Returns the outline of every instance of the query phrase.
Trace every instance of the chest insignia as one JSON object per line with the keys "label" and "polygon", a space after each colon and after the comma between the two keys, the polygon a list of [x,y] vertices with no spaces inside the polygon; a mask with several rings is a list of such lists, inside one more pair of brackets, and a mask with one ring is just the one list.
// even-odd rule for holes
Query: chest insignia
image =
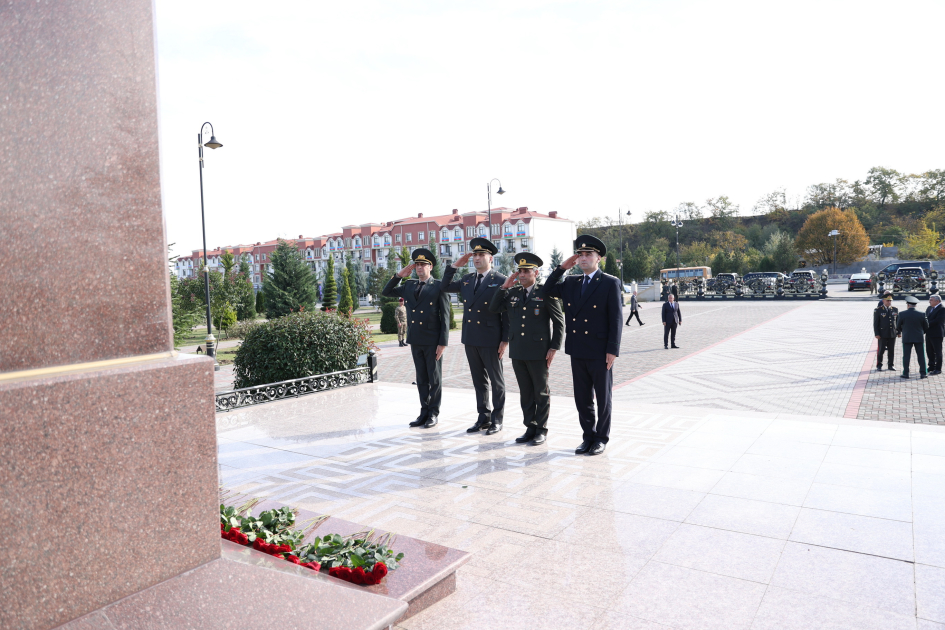
{"label": "chest insignia", "polygon": [[499,284],[497,283],[492,284],[488,285],[490,288],[493,287],[499,286]]}
{"label": "chest insignia", "polygon": [[540,313],[540,308],[535,308],[534,311],[534,313],[537,317]]}

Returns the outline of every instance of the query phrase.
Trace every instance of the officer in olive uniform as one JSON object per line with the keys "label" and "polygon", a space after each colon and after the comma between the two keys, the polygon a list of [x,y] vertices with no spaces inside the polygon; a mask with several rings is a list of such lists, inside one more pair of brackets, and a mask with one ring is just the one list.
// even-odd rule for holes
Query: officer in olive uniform
{"label": "officer in olive uniform", "polygon": [[[499,287],[490,301],[489,310],[494,313],[509,312],[510,321],[510,356],[519,388],[526,432],[514,441],[538,446],[546,441],[550,411],[550,390],[548,384],[549,368],[555,354],[561,347],[564,329],[564,317],[559,301],[555,298],[545,298],[540,295],[539,270],[544,263],[537,255],[530,253],[521,253],[516,255],[518,270]],[[517,279],[520,284],[513,287]]]}
{"label": "officer in olive uniform", "polygon": [[[436,260],[432,252],[420,247],[412,252],[413,263],[400,271],[388,283],[381,294],[387,297],[399,297],[404,299],[408,313],[407,339],[415,365],[417,387],[421,403],[421,414],[409,426],[431,428],[437,424],[442,392],[442,368],[441,357],[448,343],[449,329],[449,306],[447,297],[441,290],[441,283],[430,275]],[[402,279],[407,278],[416,269],[418,280],[407,280],[403,285],[398,286]]]}
{"label": "officer in olive uniform", "polygon": [[898,309],[892,306],[893,297],[890,295],[883,298],[881,305],[874,309],[873,322],[874,335],[877,341],[876,371],[882,371],[883,354],[888,351],[888,369],[893,370],[895,351],[895,341],[898,334],[897,327]]}
{"label": "officer in olive uniform", "polygon": [[911,360],[911,352],[915,349],[919,366],[920,379],[927,379],[927,374],[924,348],[925,334],[928,329],[928,323],[925,313],[914,308],[918,303],[918,299],[910,295],[905,298],[907,309],[899,314],[897,322],[897,330],[902,338],[903,354],[903,369],[902,378],[909,378],[909,372]]}
{"label": "officer in olive uniform", "polygon": [[[485,429],[488,436],[502,430],[505,402],[505,385],[502,361],[509,339],[509,315],[490,312],[489,303],[497,287],[503,284],[507,277],[491,269],[492,257],[499,249],[486,238],[475,238],[470,241],[468,253],[458,259],[446,269],[441,287],[442,292],[458,293],[464,305],[462,339],[476,395],[478,419],[466,432],[475,433]],[[453,280],[457,270],[466,266],[471,257],[477,272],[462,276],[460,280]],[[490,381],[492,393],[492,409],[490,409]]]}
{"label": "officer in olive uniform", "polygon": [[[557,297],[561,299],[565,318],[566,330],[565,351],[571,358],[574,397],[583,433],[583,442],[574,450],[576,454],[598,455],[604,452],[609,437],[612,407],[613,364],[619,353],[622,329],[622,311],[621,286],[618,278],[604,273],[599,268],[600,260],[606,253],[606,246],[596,237],[585,235],[574,240],[575,254],[564,261],[549,277],[542,287],[542,297]],[[577,265],[584,274],[568,276],[559,284],[566,271]],[[596,424],[595,419],[595,397],[597,402]]]}

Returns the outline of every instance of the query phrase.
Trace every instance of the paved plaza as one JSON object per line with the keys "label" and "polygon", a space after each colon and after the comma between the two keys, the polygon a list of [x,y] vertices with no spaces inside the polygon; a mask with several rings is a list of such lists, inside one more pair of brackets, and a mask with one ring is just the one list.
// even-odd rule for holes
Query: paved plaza
{"label": "paved plaza", "polygon": [[548,444],[534,448],[514,444],[522,413],[511,405],[504,434],[469,435],[464,431],[476,418],[465,389],[445,389],[441,423],[431,431],[406,427],[418,409],[412,386],[386,383],[359,386],[217,415],[221,481],[226,487],[471,552],[474,558],[457,573],[457,592],[398,626],[406,630],[526,628],[623,629],[876,629],[945,630],[945,428],[925,425],[672,405],[628,401],[623,393],[650,376],[623,389],[615,407],[612,439],[604,456],[574,456],[580,434],[572,398],[555,397]]}

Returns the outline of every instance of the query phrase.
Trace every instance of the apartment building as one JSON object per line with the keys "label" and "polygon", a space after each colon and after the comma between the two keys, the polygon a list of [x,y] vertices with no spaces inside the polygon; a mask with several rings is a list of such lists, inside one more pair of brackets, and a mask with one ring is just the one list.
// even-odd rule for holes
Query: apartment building
{"label": "apartment building", "polygon": [[[417,216],[379,223],[343,226],[342,231],[311,238],[301,236],[293,242],[315,273],[325,270],[329,256],[334,256],[336,270],[348,254],[368,273],[375,266],[400,270],[396,255],[404,246],[410,250],[433,243],[444,266],[466,253],[469,241],[477,237],[488,237],[498,245],[501,254],[513,254],[525,251],[536,253],[546,262],[545,274],[551,271],[546,266],[555,247],[564,255],[570,255],[576,232],[575,222],[558,216],[554,211],[544,214],[531,211],[527,207],[513,208],[497,208],[492,210],[490,222],[486,211],[462,213],[454,209],[450,214],[427,216],[420,212]],[[221,270],[219,260],[224,250],[229,250],[237,259],[246,255],[251,266],[254,287],[259,289],[278,241],[272,241],[218,248],[207,252],[210,270]],[[202,250],[194,250],[191,255],[178,258],[174,266],[179,277],[193,277],[199,269],[202,259]]]}

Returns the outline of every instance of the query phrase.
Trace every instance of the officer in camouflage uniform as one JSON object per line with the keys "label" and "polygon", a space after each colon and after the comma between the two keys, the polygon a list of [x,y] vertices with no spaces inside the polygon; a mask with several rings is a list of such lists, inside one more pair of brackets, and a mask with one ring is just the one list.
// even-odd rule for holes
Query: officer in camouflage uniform
{"label": "officer in camouflage uniform", "polygon": [[394,315],[396,323],[399,346],[402,347],[406,346],[405,340],[407,327],[407,316],[406,309],[403,298],[399,298],[399,303],[395,310]]}
{"label": "officer in camouflage uniform", "polygon": [[[564,331],[564,317],[560,303],[556,298],[545,298],[540,294],[541,284],[537,282],[540,277],[539,270],[543,262],[537,255],[530,253],[518,253],[516,257],[519,269],[498,288],[490,302],[489,310],[494,313],[508,312],[510,320],[510,357],[519,387],[526,432],[514,441],[534,445],[543,444],[546,440],[550,410],[549,368],[556,352],[561,348]],[[513,287],[517,279],[519,284]]]}

